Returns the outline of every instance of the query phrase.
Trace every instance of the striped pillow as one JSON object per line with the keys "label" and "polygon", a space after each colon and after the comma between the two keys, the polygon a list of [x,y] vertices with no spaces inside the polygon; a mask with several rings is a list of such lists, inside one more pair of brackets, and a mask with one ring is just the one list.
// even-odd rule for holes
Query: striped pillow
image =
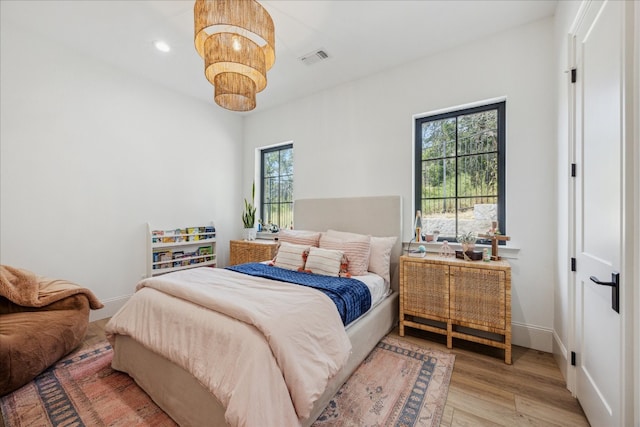
{"label": "striped pillow", "polygon": [[285,242],[281,242],[274,260],[274,265],[278,267],[296,271],[305,267],[305,261],[309,251],[309,245],[296,245]]}
{"label": "striped pillow", "polygon": [[324,232],[320,238],[320,248],[342,251],[346,256],[348,260],[348,272],[353,276],[366,275],[368,270],[370,254],[370,236],[362,235],[358,236],[354,235],[348,238],[333,237]]}
{"label": "striped pillow", "polygon": [[278,234],[278,241],[301,245],[313,246],[317,247],[319,246],[320,232],[309,231],[301,230],[295,230],[281,229]]}
{"label": "striped pillow", "polygon": [[[372,272],[384,278],[388,284],[390,282],[390,261],[392,249],[398,238],[396,237],[378,237],[370,236],[370,253],[368,271]],[[329,229],[327,233],[329,236],[348,240],[355,237],[362,237],[365,235],[339,231]]]}
{"label": "striped pillow", "polygon": [[338,250],[332,250],[310,247],[305,267],[305,271],[306,271],[316,274],[338,277],[340,274],[341,265],[343,262],[344,253]]}

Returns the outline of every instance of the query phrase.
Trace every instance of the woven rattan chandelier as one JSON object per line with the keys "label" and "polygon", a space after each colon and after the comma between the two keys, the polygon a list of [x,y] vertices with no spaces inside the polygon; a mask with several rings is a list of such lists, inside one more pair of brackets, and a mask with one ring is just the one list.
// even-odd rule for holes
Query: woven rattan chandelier
{"label": "woven rattan chandelier", "polygon": [[275,63],[275,42],[274,25],[272,19],[265,9],[255,0],[196,0],[194,8],[195,49],[204,60],[206,79],[215,86],[214,101],[223,108],[235,111],[250,111],[256,107],[256,93],[262,91],[267,85],[266,73]]}

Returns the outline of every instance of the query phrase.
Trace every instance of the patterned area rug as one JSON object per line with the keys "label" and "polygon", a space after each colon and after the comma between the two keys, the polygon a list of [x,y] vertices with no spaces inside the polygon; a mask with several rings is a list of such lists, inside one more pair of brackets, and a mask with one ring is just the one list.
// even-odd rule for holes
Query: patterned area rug
{"label": "patterned area rug", "polygon": [[[6,427],[49,426],[171,426],[176,425],[135,383],[129,376],[111,369],[112,347],[105,341],[87,349],[81,349],[65,358],[20,389],[0,399],[0,407]],[[314,426],[438,426],[444,409],[455,356],[446,353],[430,350],[387,336],[377,346],[331,401]]]}
{"label": "patterned area rug", "polygon": [[455,356],[447,353],[427,349],[387,336],[380,342],[337,393],[315,423],[313,427],[338,426],[424,426],[435,427],[439,426],[447,397]]}
{"label": "patterned area rug", "polygon": [[0,406],[6,427],[49,426],[123,426],[177,426],[137,385],[127,374],[111,369],[112,349],[108,342],[104,341],[92,347],[81,349],[63,359],[25,386],[0,399]]}

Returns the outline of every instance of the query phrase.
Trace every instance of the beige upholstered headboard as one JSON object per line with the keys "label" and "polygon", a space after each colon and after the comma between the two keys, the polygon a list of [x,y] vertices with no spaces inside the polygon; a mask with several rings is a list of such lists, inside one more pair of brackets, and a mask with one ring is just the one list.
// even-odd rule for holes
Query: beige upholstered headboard
{"label": "beige upholstered headboard", "polygon": [[370,235],[380,237],[397,236],[397,240],[391,254],[391,287],[398,292],[398,269],[402,246],[402,201],[400,196],[378,196],[376,197],[337,198],[313,199],[302,199],[294,201],[294,214],[295,228],[301,230],[323,231],[330,229]]}

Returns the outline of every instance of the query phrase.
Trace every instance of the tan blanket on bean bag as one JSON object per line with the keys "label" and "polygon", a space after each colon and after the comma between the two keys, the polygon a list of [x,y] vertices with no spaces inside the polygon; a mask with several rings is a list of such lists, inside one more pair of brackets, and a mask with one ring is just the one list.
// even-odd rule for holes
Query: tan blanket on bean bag
{"label": "tan blanket on bean bag", "polygon": [[25,307],[43,307],[72,295],[79,294],[85,294],[89,301],[91,309],[99,309],[104,306],[90,290],[79,286],[66,280],[52,279],[37,276],[30,271],[4,265],[0,265],[0,295],[6,298],[15,304]]}
{"label": "tan blanket on bean bag", "polygon": [[0,266],[0,396],[11,392],[26,384],[62,357],[68,354],[81,343],[87,332],[90,308],[96,309],[103,308],[102,304],[91,291],[70,282],[39,277],[29,271],[7,266]]}

